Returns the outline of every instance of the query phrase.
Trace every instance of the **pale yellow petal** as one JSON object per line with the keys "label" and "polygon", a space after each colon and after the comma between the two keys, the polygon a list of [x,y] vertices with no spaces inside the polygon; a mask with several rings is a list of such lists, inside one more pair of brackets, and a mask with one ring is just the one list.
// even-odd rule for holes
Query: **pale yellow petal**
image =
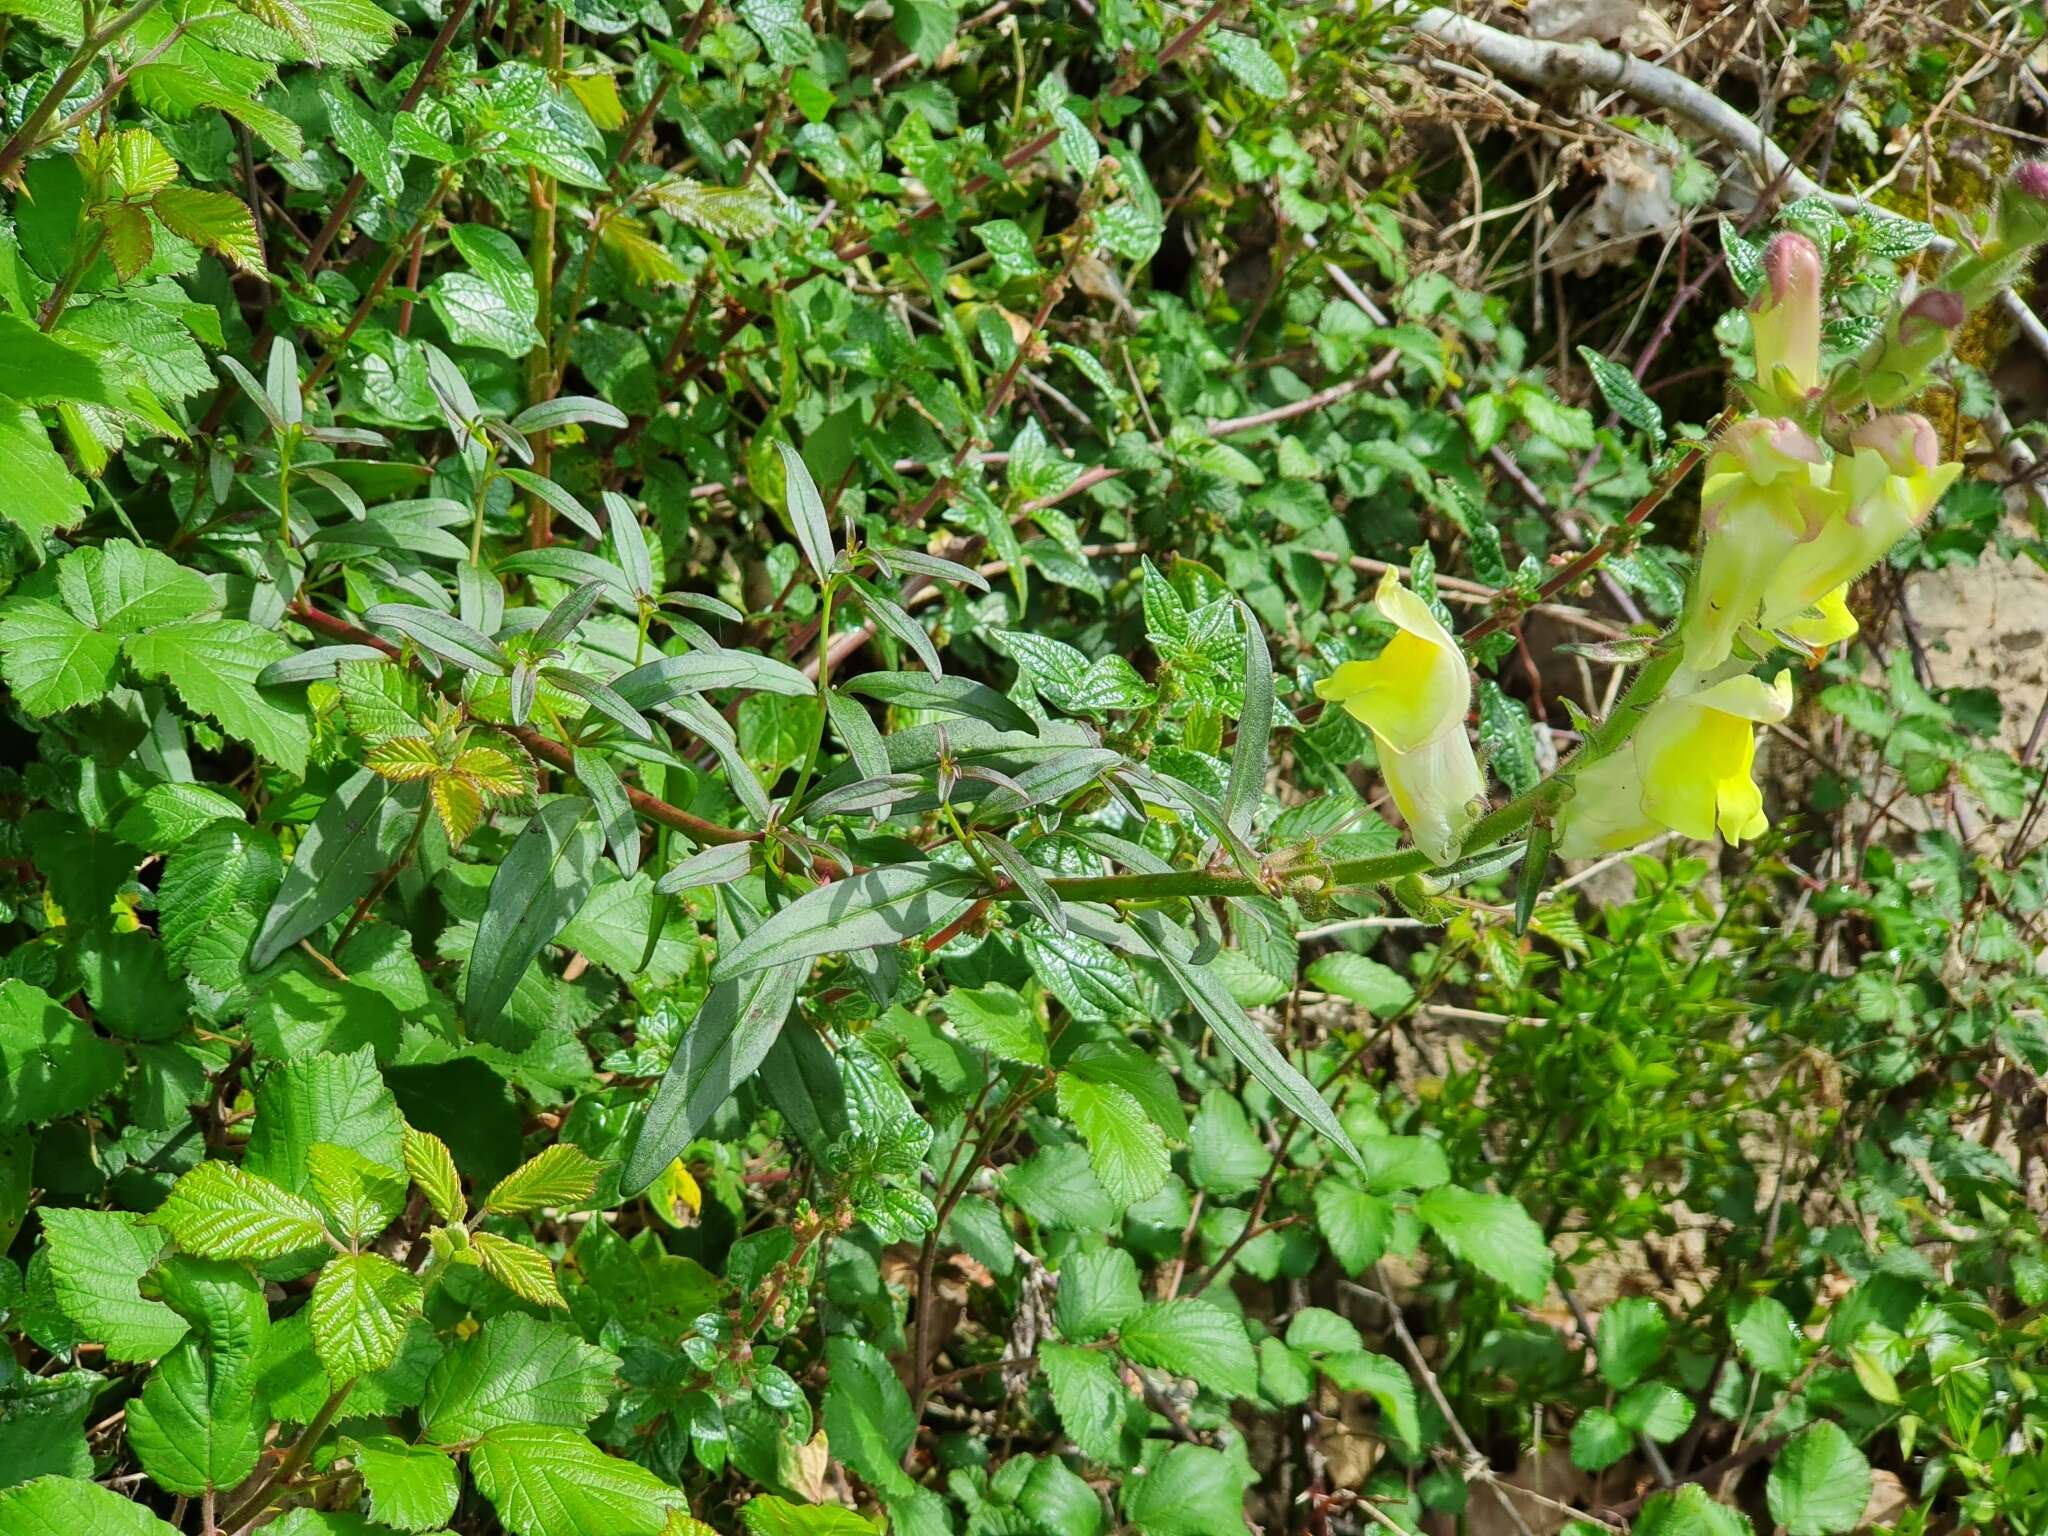
{"label": "pale yellow petal", "polygon": [[1461,725],[1405,753],[1378,737],[1381,772],[1417,847],[1437,864],[1445,864],[1456,856],[1466,832],[1484,809],[1485,782],[1470,741]]}

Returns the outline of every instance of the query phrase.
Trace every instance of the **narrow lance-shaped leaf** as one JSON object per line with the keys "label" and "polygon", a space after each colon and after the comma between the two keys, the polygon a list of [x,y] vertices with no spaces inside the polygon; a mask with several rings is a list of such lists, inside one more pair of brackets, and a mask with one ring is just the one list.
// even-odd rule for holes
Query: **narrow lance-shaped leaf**
{"label": "narrow lance-shaped leaf", "polygon": [[1362,1159],[1328,1104],[1236,1002],[1219,976],[1209,969],[1192,964],[1192,941],[1175,933],[1155,912],[1132,913],[1131,925],[1231,1053],[1285,1107],[1362,1167]]}
{"label": "narrow lance-shaped leaf", "polygon": [[618,565],[635,595],[643,599],[652,598],[657,592],[656,579],[647,542],[632,505],[617,492],[605,491],[602,498],[606,514],[606,521]]}
{"label": "narrow lance-shaped leaf", "polygon": [[719,958],[713,972],[714,984],[788,962],[810,960],[824,954],[880,947],[936,930],[960,915],[972,904],[976,876],[958,869],[935,864],[909,864],[878,869],[813,889],[779,911]]}
{"label": "narrow lance-shaped leaf", "polygon": [[464,1000],[465,1016],[474,1023],[495,1019],[510,999],[526,969],[579,910],[589,895],[602,842],[600,830],[587,815],[589,803],[578,796],[552,800],[528,821],[494,878],[472,951]]}
{"label": "narrow lance-shaped leaf", "polygon": [[593,802],[612,857],[628,877],[636,873],[640,865],[641,842],[638,822],[623,784],[610,762],[597,752],[579,748],[572,753],[572,771]]}
{"label": "narrow lance-shaped leaf", "polygon": [[715,984],[682,1039],[643,1120],[621,1178],[622,1191],[633,1194],[651,1184],[709,1120],[711,1116],[755,1070],[783,1028],[809,966],[807,960],[797,960]]}
{"label": "narrow lance-shaped leaf", "polygon": [[421,784],[394,784],[364,768],[344,783],[326,802],[311,827],[302,835],[291,864],[257,934],[248,960],[252,969],[263,970],[289,947],[317,931],[369,891],[378,874],[399,855],[417,815],[423,792]]}
{"label": "narrow lance-shaped leaf", "polygon": [[1272,664],[1262,627],[1249,607],[1240,605],[1246,640],[1246,667],[1243,709],[1239,719],[1224,810],[1228,827],[1240,837],[1248,836],[1263,786],[1267,763],[1274,698]]}
{"label": "narrow lance-shaped leaf", "polygon": [[502,649],[492,640],[453,616],[415,605],[392,603],[374,605],[362,613],[366,624],[395,630],[435,656],[463,668],[495,676],[504,676],[511,667]]}
{"label": "narrow lance-shaped leaf", "polygon": [[787,509],[793,533],[809,564],[822,583],[836,559],[829,519],[818,489],[800,455],[790,445],[778,441],[777,446],[785,468]]}
{"label": "narrow lance-shaped leaf", "polygon": [[921,623],[894,601],[860,578],[848,576],[847,580],[878,627],[907,647],[935,678],[942,675],[943,667],[936,649]]}

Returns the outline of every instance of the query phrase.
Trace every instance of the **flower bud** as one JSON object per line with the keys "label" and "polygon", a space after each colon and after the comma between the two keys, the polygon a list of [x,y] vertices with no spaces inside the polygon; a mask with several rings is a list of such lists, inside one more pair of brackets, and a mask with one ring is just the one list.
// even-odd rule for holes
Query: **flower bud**
{"label": "flower bud", "polygon": [[1966,316],[1966,308],[1960,295],[1936,288],[1919,294],[1902,312],[1898,328],[1901,345],[1916,349],[1930,339],[1945,349],[1948,343],[1948,334],[1961,326]]}
{"label": "flower bud", "polygon": [[2048,161],[2036,160],[2022,165],[2000,200],[1997,223],[1997,237],[2008,246],[2019,248],[2035,245],[2048,238]]}
{"label": "flower bud", "polygon": [[[1762,389],[1778,391],[1788,407],[1797,405],[1819,387],[1822,265],[1818,249],[1806,235],[1789,231],[1774,237],[1763,258],[1767,284],[1751,311],[1757,380]],[[1780,369],[1790,381],[1780,388]]]}

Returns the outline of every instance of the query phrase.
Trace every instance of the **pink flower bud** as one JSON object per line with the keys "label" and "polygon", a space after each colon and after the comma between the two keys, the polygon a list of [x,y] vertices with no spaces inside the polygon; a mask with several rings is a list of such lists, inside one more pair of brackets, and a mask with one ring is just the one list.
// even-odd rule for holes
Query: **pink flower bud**
{"label": "pink flower bud", "polygon": [[1935,468],[1942,460],[1940,441],[1934,427],[1923,415],[1902,413],[1878,417],[1856,428],[1850,435],[1851,446],[1874,450],[1894,475],[1907,475]]}
{"label": "pink flower bud", "polygon": [[2014,181],[2020,191],[2037,200],[2048,201],[2048,161],[2028,161],[2021,166]]}
{"label": "pink flower bud", "polygon": [[1758,384],[1772,388],[1782,367],[1802,399],[1820,386],[1819,350],[1820,346],[1822,263],[1816,245],[1803,234],[1788,232],[1775,236],[1763,257],[1768,286],[1751,311]]}
{"label": "pink flower bud", "polygon": [[1776,236],[1767,248],[1764,258],[1765,271],[1769,281],[1773,304],[1793,302],[1795,295],[1811,295],[1817,304],[1822,273],[1819,252],[1810,238],[1797,232],[1785,232]]}
{"label": "pink flower bud", "polygon": [[1950,331],[1961,325],[1966,316],[1966,307],[1961,297],[1953,292],[1936,289],[1921,293],[1905,309],[1904,316],[1909,319],[1921,320]]}

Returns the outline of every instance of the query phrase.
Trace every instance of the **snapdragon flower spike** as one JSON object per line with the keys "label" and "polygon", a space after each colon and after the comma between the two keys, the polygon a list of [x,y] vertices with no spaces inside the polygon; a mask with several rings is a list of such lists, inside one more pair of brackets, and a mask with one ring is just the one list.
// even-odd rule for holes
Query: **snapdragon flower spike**
{"label": "snapdragon flower spike", "polygon": [[1786,231],[1773,238],[1763,258],[1767,282],[1750,313],[1758,389],[1776,401],[1778,409],[1788,412],[1800,411],[1821,383],[1820,367],[1822,262],[1816,245],[1806,235]]}
{"label": "snapdragon flower spike", "polygon": [[1881,416],[1856,428],[1850,435],[1850,451],[1836,458],[1830,480],[1842,511],[1826,518],[1812,536],[1797,543],[1773,568],[1762,591],[1761,624],[1768,629],[1784,629],[1822,601],[1828,593],[1862,574],[1919,525],[1962,471],[1960,463],[1942,463],[1938,435],[1926,419],[1913,413]]}
{"label": "snapdragon flower spike", "polygon": [[1376,607],[1398,630],[1377,658],[1344,663],[1315,687],[1319,697],[1340,705],[1373,732],[1382,774],[1418,848],[1440,866],[1456,856],[1464,835],[1483,808],[1486,786],[1464,726],[1471,702],[1471,674],[1457,643],[1426,604],[1388,571],[1377,590]]}
{"label": "snapdragon flower spike", "polygon": [[1792,706],[1790,674],[1782,670],[1770,684],[1744,673],[1683,693],[1667,694],[1652,706],[1630,741],[1573,777],[1573,796],[1560,816],[1558,850],[1563,857],[1584,858],[1628,848],[1665,829],[1697,841],[1711,841],[1717,834],[1735,844],[1761,835],[1769,825],[1753,775],[1756,724],[1783,721]]}
{"label": "snapdragon flower spike", "polygon": [[1814,539],[1843,506],[1825,450],[1803,429],[1789,420],[1762,418],[1739,422],[1721,436],[1708,460],[1702,490],[1703,545],[1697,574],[1680,624],[1685,666],[1694,675],[1706,675],[1727,660],[1740,631],[1757,623],[1766,589],[1775,572],[1802,540]]}

